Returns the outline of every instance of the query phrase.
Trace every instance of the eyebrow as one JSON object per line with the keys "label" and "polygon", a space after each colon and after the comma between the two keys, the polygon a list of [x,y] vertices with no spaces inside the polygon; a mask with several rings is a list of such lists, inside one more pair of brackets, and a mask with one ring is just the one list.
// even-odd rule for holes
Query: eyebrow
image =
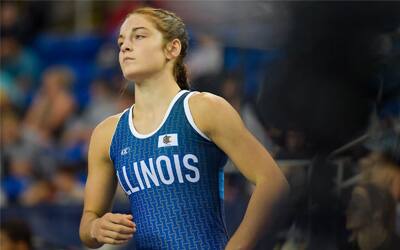
{"label": "eyebrow", "polygon": [[[136,28],[132,28],[132,32],[134,32],[140,29],[150,30],[144,27],[134,27]],[[118,38],[118,39],[123,37],[123,36],[121,33]]]}

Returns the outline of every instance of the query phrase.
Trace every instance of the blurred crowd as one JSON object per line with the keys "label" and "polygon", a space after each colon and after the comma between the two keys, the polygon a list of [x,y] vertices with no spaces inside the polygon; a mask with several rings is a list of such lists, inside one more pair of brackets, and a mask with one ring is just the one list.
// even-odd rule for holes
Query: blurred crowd
{"label": "blurred crowd", "polygon": [[[74,203],[81,204],[83,199],[83,188],[85,180],[87,146],[93,128],[107,116],[120,112],[133,103],[134,99],[132,87],[122,79],[115,56],[117,53],[115,45],[107,40],[113,41],[113,35],[105,33],[104,38],[95,36],[86,40],[96,40],[96,43],[102,42],[91,55],[83,54],[75,59],[68,56],[68,49],[62,43],[64,38],[49,38],[43,35],[48,27],[44,27],[27,37],[24,31],[29,25],[30,20],[35,20],[41,15],[47,15],[46,20],[55,18],[39,10],[28,12],[31,3],[8,2],[2,3],[1,14],[1,137],[2,152],[1,157],[1,171],[2,175],[1,196],[3,206],[15,204],[30,206],[43,203],[68,204]],[[42,51],[49,48],[46,42],[55,46],[46,52]],[[78,41],[70,42],[71,46],[80,45]],[[78,68],[84,64],[88,64],[82,70]],[[59,56],[50,58],[56,52]],[[51,8],[49,3],[42,4]]]}
{"label": "blurred crowd", "polygon": [[[1,141],[0,170],[1,174],[0,199],[3,214],[15,207],[35,207],[45,205],[65,206],[82,205],[87,166],[87,148],[93,128],[106,117],[122,111],[134,103],[134,85],[124,80],[118,64],[116,37],[120,23],[128,12],[144,2],[93,2],[93,26],[82,24],[84,33],[76,33],[75,21],[70,18],[74,6],[64,2],[57,3],[45,2],[2,2],[0,10],[0,61],[0,125]],[[369,137],[337,154],[320,159],[309,151],[305,134],[295,126],[285,130],[262,123],[255,102],[261,85],[266,79],[265,70],[275,57],[276,52],[228,47],[211,35],[194,32],[188,26],[191,38],[189,54],[186,63],[191,74],[192,89],[211,92],[223,96],[239,112],[248,128],[278,161],[292,188],[290,200],[277,209],[282,213],[275,219],[277,224],[269,229],[259,249],[382,249],[398,249],[400,229],[400,95],[382,103],[371,116],[367,132]],[[232,234],[241,221],[253,187],[239,173],[230,161],[225,167],[225,209],[228,232]],[[28,224],[1,216],[0,249],[32,249],[33,245],[29,228],[29,218],[23,218]],[[382,36],[382,53],[388,53],[380,79],[390,82],[391,90],[398,90],[400,85],[399,31]],[[123,203],[127,200],[122,192],[117,192],[117,202]],[[162,2],[148,1],[147,5],[163,7]]]}

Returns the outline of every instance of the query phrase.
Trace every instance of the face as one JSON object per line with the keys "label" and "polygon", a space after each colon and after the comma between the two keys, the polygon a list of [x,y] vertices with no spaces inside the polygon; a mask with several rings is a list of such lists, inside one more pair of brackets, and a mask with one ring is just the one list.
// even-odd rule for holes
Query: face
{"label": "face", "polygon": [[165,67],[166,59],[163,48],[163,38],[162,33],[157,30],[151,21],[143,15],[137,14],[133,14],[127,18],[121,27],[118,42],[120,48],[119,55],[119,62],[125,78],[129,80],[136,81],[147,77],[160,71]]}
{"label": "face", "polygon": [[59,90],[60,85],[59,83],[60,79],[59,75],[55,72],[51,71],[47,72],[46,72],[43,77],[43,86],[46,91],[47,94],[53,94],[58,92]]}

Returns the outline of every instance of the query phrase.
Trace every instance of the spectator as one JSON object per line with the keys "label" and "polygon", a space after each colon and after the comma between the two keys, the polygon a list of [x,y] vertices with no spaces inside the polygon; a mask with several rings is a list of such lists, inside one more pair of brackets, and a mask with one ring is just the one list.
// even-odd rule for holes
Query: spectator
{"label": "spectator", "polygon": [[32,237],[31,231],[29,225],[22,221],[18,220],[10,220],[8,221],[2,221],[0,228],[0,249],[5,250],[33,250]]}
{"label": "spectator", "polygon": [[9,164],[8,174],[3,178],[2,183],[2,188],[6,196],[9,203],[19,203],[22,195],[29,187],[33,182],[34,175],[33,172],[32,159],[28,156],[22,152],[14,151]]}
{"label": "spectator", "polygon": [[305,142],[305,137],[304,133],[300,132],[299,130],[293,129],[288,129],[284,134],[284,144],[280,151],[278,153],[276,157],[280,159],[303,159],[307,158],[307,154]]}
{"label": "spectator", "polygon": [[230,219],[226,219],[226,224],[228,232],[228,235],[232,236],[240,224],[244,215],[251,194],[248,182],[240,175],[237,173],[225,173],[224,190],[224,199],[225,213],[225,217]]}
{"label": "spectator", "polygon": [[360,165],[362,172],[363,181],[366,182],[372,183],[384,189],[388,190],[393,197],[396,201],[400,201],[400,167],[393,161],[381,153],[374,152],[360,160]]}
{"label": "spectator", "polygon": [[395,201],[388,191],[370,183],[366,183],[355,187],[353,190],[350,202],[348,206],[346,228],[352,231],[351,240],[356,242],[360,250],[396,250],[400,244],[400,238],[395,233]]}
{"label": "spectator", "polygon": [[210,36],[205,34],[200,34],[197,39],[198,43],[196,47],[193,48],[192,52],[188,55],[187,62],[191,75],[191,79],[197,79],[202,76],[219,74],[222,70],[223,64],[223,48],[217,40]]}
{"label": "spectator", "polygon": [[24,192],[31,182],[33,176],[32,151],[30,146],[24,143],[21,137],[20,127],[21,121],[19,116],[13,109],[9,109],[2,114],[2,119],[0,119],[1,131],[1,144],[2,148],[1,161],[1,167],[2,178],[1,187],[5,197],[9,203],[17,203],[22,192]]}
{"label": "spectator", "polygon": [[55,192],[54,187],[51,182],[48,179],[40,177],[35,180],[27,189],[21,196],[20,201],[22,206],[34,206],[42,204],[50,204],[54,202],[54,198]]}
{"label": "spectator", "polygon": [[89,142],[90,136],[95,126],[108,116],[117,112],[118,107],[117,106],[115,95],[108,81],[104,79],[98,79],[92,82],[90,92],[91,96],[90,101],[84,109],[82,114],[67,125],[61,139],[62,147],[65,152],[65,157],[72,162],[76,162],[86,158],[87,150],[87,146]]}
{"label": "spectator", "polygon": [[[34,53],[23,45],[23,41],[27,32],[24,29],[23,19],[15,3],[8,2],[3,4],[1,9],[0,7],[0,52],[1,68],[0,73],[2,80],[2,88],[6,90],[12,97],[14,104],[21,108],[25,108],[28,103],[30,96],[39,76],[40,64],[38,59]],[[9,81],[4,81],[5,77],[9,78]]]}
{"label": "spectator", "polygon": [[103,79],[96,79],[92,84],[90,89],[91,99],[90,103],[86,107],[81,117],[83,122],[87,127],[94,128],[97,124],[108,116],[115,113],[117,110],[114,93],[110,85],[107,80]]}
{"label": "spectator", "polygon": [[55,198],[54,202],[58,204],[66,204],[64,205],[73,204],[81,204],[83,201],[84,187],[75,177],[75,170],[71,167],[59,167],[56,172],[52,180],[53,185],[56,191]]}
{"label": "spectator", "polygon": [[25,126],[36,138],[32,138],[38,142],[38,143],[46,145],[59,137],[63,129],[65,124],[71,116],[76,108],[76,104],[70,89],[73,82],[73,76],[70,70],[64,67],[51,67],[44,72],[43,77],[43,83],[35,97],[32,105],[28,111],[25,120]]}
{"label": "spectator", "polygon": [[217,92],[221,79],[218,78],[223,68],[223,47],[219,43],[219,42],[212,37],[208,35],[201,34],[198,38],[198,43],[188,55],[186,62],[189,70],[191,81],[192,79],[192,88],[201,91]]}
{"label": "spectator", "polygon": [[0,118],[1,132],[1,137],[0,137],[2,148],[4,151],[8,151],[9,149],[10,148],[16,145],[20,139],[20,133],[19,129],[21,120],[17,112],[16,113],[13,109],[10,109],[6,110],[2,110],[1,119]]}

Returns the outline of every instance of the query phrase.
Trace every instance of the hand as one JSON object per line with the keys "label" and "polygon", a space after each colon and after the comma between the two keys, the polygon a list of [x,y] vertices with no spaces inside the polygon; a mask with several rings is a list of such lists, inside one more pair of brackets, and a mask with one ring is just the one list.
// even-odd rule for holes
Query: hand
{"label": "hand", "polygon": [[132,215],[124,214],[119,214],[107,213],[100,218],[95,219],[92,224],[90,232],[91,237],[96,240],[100,243],[105,244],[113,244],[113,245],[126,243],[130,239],[132,238],[134,232],[136,232],[136,224],[131,220],[133,219]]}

